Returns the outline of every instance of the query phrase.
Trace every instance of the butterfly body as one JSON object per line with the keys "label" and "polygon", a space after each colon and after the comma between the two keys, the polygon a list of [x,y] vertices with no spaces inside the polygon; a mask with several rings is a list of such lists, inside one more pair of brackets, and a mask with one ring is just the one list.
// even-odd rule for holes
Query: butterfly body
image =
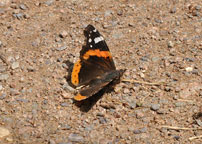
{"label": "butterfly body", "polygon": [[125,70],[116,70],[116,68],[110,52],[108,47],[105,41],[104,40],[103,36],[101,36],[97,29],[95,29],[92,25],[88,25],[84,30],[84,34],[86,38],[86,43],[82,48],[80,52],[80,58],[74,65],[71,75],[71,83],[79,89],[79,94],[74,97],[75,100],[80,101],[85,99],[95,94],[101,90],[102,88],[106,86],[113,81],[120,79],[124,71]]}

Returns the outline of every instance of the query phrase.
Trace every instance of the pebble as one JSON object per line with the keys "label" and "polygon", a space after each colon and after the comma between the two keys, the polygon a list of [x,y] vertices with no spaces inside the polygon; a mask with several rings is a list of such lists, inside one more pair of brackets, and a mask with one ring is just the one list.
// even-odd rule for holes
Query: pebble
{"label": "pebble", "polygon": [[142,127],[144,128],[134,130],[133,133],[135,134],[146,133],[147,132],[147,128],[146,127]]}
{"label": "pebble", "polygon": [[176,13],[176,7],[175,7],[171,9],[170,12],[171,13]]}
{"label": "pebble", "polygon": [[14,69],[18,68],[19,66],[19,62],[14,62],[13,64],[12,62],[11,68]]}
{"label": "pebble", "polygon": [[72,133],[68,136],[68,139],[73,142],[83,142],[84,140],[84,138],[78,134]]}
{"label": "pebble", "polygon": [[44,3],[48,6],[52,5],[55,0],[49,0]]}
{"label": "pebble", "polygon": [[63,46],[56,48],[56,50],[61,51],[66,49],[67,48],[66,44],[65,46]]}
{"label": "pebble", "polygon": [[67,31],[63,30],[59,35],[62,39],[63,38],[67,37],[68,34]]}
{"label": "pebble", "polygon": [[25,10],[28,8],[23,4],[20,4],[19,7],[20,9]]}
{"label": "pebble", "polygon": [[107,10],[107,12],[106,10],[104,16],[106,17],[111,15],[112,13],[112,11],[111,10]]}
{"label": "pebble", "polygon": [[3,44],[2,41],[0,41],[0,48]]}
{"label": "pebble", "polygon": [[60,104],[62,107],[66,107],[70,105],[69,104],[65,102],[64,102]]}
{"label": "pebble", "polygon": [[176,107],[180,107],[185,106],[185,103],[183,102],[176,102],[175,105]]}
{"label": "pebble", "polygon": [[186,72],[192,72],[193,71],[193,67],[187,67],[185,68]]}
{"label": "pebble", "polygon": [[130,93],[130,90],[126,88],[125,88],[123,92],[125,94]]}
{"label": "pebble", "polygon": [[8,129],[1,127],[0,128],[0,138],[2,138],[9,135],[10,133]]}
{"label": "pebble", "polygon": [[24,14],[22,13],[16,13],[18,14],[13,14],[13,16],[19,20],[21,20],[23,18]]}
{"label": "pebble", "polygon": [[0,100],[1,100],[5,99],[6,95],[6,93],[4,93],[0,96]]}
{"label": "pebble", "polygon": [[181,137],[176,135],[172,137],[175,138],[173,139],[179,140],[180,138]]}
{"label": "pebble", "polygon": [[160,104],[151,104],[151,110],[155,111],[159,110],[160,106]]}
{"label": "pebble", "polygon": [[9,77],[9,75],[7,74],[0,74],[0,81],[3,80],[7,80]]}
{"label": "pebble", "polygon": [[168,41],[168,48],[173,48],[174,47],[174,43],[172,41]]}
{"label": "pebble", "polygon": [[5,72],[6,71],[6,67],[0,64],[0,73]]}
{"label": "pebble", "polygon": [[61,128],[63,130],[70,130],[72,127],[70,125],[66,124],[67,125],[62,125]]}

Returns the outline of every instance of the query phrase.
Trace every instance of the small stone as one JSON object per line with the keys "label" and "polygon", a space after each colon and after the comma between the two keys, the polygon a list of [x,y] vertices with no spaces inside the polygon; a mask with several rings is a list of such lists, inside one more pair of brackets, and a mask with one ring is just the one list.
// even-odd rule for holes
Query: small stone
{"label": "small stone", "polygon": [[197,119],[195,120],[198,125],[201,126],[202,126],[202,119]]}
{"label": "small stone", "polygon": [[196,5],[195,8],[196,10],[200,10],[201,8],[201,6],[200,5]]}
{"label": "small stone", "polygon": [[106,10],[104,16],[106,17],[111,15],[112,13],[112,11],[111,10],[107,10],[107,12]]}
{"label": "small stone", "polygon": [[73,142],[83,142],[84,140],[85,139],[81,136],[77,134],[73,133],[71,133],[68,137],[69,140]]}
{"label": "small stone", "polygon": [[3,87],[0,83],[0,92],[3,88]]}
{"label": "small stone", "polygon": [[147,128],[145,127],[143,128],[134,130],[133,132],[134,134],[138,134],[147,132]]}
{"label": "small stone", "polygon": [[60,104],[63,108],[64,107],[70,106],[65,102],[64,102]]}
{"label": "small stone", "polygon": [[180,139],[180,136],[176,136],[178,135],[172,137],[175,139],[178,140]]}
{"label": "small stone", "polygon": [[6,67],[0,64],[0,73],[5,72],[6,71]]}
{"label": "small stone", "polygon": [[68,92],[64,92],[63,91],[62,96],[64,99],[68,99],[72,98],[71,94],[67,93]]}
{"label": "small stone", "polygon": [[168,48],[173,48],[174,47],[174,43],[171,41],[169,41],[168,44]]}
{"label": "small stone", "polygon": [[131,109],[135,109],[136,107],[136,101],[131,101],[133,102],[129,102],[129,105]]}
{"label": "small stone", "polygon": [[123,13],[123,11],[122,10],[118,10],[117,13],[117,15],[121,16]]}
{"label": "small stone", "polygon": [[36,69],[32,66],[28,66],[27,68],[28,72],[34,72],[35,70]]}
{"label": "small stone", "polygon": [[63,130],[70,130],[72,127],[70,125],[66,124],[67,125],[62,125],[61,128]]}
{"label": "small stone", "polygon": [[13,14],[13,16],[19,20],[21,20],[23,18],[24,14],[22,13],[16,13],[18,14]]}
{"label": "small stone", "polygon": [[59,35],[62,39],[63,38],[67,37],[68,34],[67,31],[63,30]]}
{"label": "small stone", "polygon": [[0,128],[0,138],[2,138],[9,135],[10,133],[8,129],[1,127]]}
{"label": "small stone", "polygon": [[49,0],[44,3],[48,6],[52,5],[55,0]]}
{"label": "small stone", "polygon": [[151,106],[151,110],[155,111],[159,110],[160,106],[160,104],[152,104]]}
{"label": "small stone", "polygon": [[2,100],[6,98],[6,93],[4,93],[0,96],[0,100]]}
{"label": "small stone", "polygon": [[14,62],[13,64],[12,62],[11,68],[14,69],[18,68],[19,66],[19,62]]}
{"label": "small stone", "polygon": [[68,47],[66,45],[61,47],[56,48],[56,50],[61,51],[66,49]]}
{"label": "small stone", "polygon": [[126,88],[125,88],[123,92],[125,94],[131,93],[130,92],[130,90]]}
{"label": "small stone", "polygon": [[183,102],[179,102],[175,103],[176,108],[177,107],[181,107],[185,105],[185,103]]}
{"label": "small stone", "polygon": [[[62,87],[64,90],[72,92],[76,90],[75,89],[71,87],[68,83],[65,83]],[[66,94],[65,93],[65,95],[66,95]]]}
{"label": "small stone", "polygon": [[176,7],[175,7],[171,9],[170,12],[171,13],[176,13]]}
{"label": "small stone", "polygon": [[23,4],[20,4],[19,7],[20,9],[25,10],[28,8]]}
{"label": "small stone", "polygon": [[187,67],[185,68],[186,72],[192,72],[193,71],[193,67]]}
{"label": "small stone", "polygon": [[0,74],[0,81],[3,80],[7,80],[9,77],[9,75],[7,74]]}

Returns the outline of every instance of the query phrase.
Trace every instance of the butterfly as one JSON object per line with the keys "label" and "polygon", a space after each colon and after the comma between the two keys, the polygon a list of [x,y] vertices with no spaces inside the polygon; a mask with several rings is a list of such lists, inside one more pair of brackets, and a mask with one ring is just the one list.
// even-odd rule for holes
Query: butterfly
{"label": "butterfly", "polygon": [[85,28],[84,33],[84,35],[86,39],[85,41],[85,45],[82,46],[82,50],[80,52],[80,58],[74,65],[71,74],[71,83],[75,86],[77,90],[79,90],[78,94],[74,97],[74,100],[79,101],[81,101],[90,97],[97,93],[103,88],[113,82],[120,79],[120,78],[123,74],[125,70],[119,69],[121,70],[116,70],[116,69],[112,56],[106,43],[103,37],[95,27],[91,25],[89,25]]}

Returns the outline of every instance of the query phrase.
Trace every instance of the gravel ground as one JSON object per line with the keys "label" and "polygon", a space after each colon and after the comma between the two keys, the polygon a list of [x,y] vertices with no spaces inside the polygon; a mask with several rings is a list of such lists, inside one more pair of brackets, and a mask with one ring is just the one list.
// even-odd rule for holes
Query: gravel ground
{"label": "gravel ground", "polygon": [[[134,1],[120,0],[116,1],[110,0],[98,0],[94,1],[70,0],[0,0],[0,7],[0,131],[0,144],[72,144],[76,143],[109,144],[157,144],[161,143],[184,144],[202,144],[202,138],[198,137],[202,135],[202,26],[202,0],[144,0]],[[151,84],[134,83],[121,81],[113,91],[106,93],[94,103],[89,102],[85,104],[76,105],[72,100],[74,93],[74,89],[70,87],[67,80],[68,72],[70,68],[67,61],[74,63],[78,58],[84,39],[83,30],[89,24],[93,24],[104,36],[113,56],[117,69],[127,69],[123,76],[124,79],[143,81]],[[157,85],[150,83],[162,83]]]}

